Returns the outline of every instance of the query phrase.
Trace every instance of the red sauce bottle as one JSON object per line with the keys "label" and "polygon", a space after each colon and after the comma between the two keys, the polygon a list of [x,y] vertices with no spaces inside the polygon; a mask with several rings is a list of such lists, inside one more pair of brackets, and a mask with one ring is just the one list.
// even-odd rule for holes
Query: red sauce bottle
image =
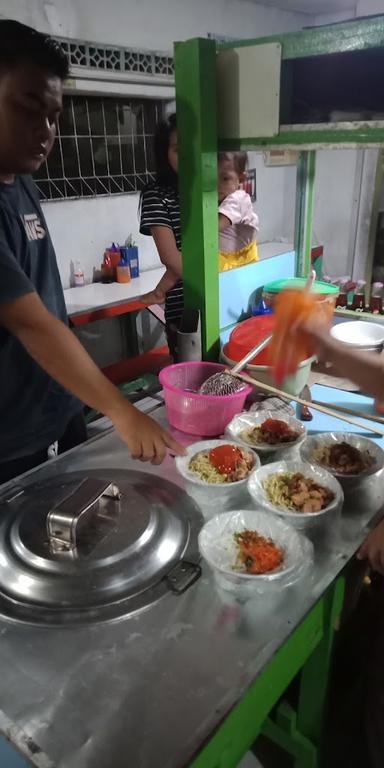
{"label": "red sauce bottle", "polygon": [[382,300],[382,295],[383,283],[375,282],[372,286],[372,290],[370,300],[370,312],[374,314],[382,314],[383,307]]}
{"label": "red sauce bottle", "polygon": [[364,289],[367,282],[361,280],[357,280],[356,287],[352,302],[352,310],[359,312],[364,312],[366,308],[365,303],[365,293]]}

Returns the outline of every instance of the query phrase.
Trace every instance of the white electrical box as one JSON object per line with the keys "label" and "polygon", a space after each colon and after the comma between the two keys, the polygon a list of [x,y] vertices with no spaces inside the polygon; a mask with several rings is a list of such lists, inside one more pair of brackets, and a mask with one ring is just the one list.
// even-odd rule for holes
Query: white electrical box
{"label": "white electrical box", "polygon": [[219,139],[243,139],[276,136],[279,132],[280,92],[281,48],[280,43],[265,43],[265,44],[245,46],[236,48],[226,49],[218,53],[217,60],[218,110],[218,127]]}

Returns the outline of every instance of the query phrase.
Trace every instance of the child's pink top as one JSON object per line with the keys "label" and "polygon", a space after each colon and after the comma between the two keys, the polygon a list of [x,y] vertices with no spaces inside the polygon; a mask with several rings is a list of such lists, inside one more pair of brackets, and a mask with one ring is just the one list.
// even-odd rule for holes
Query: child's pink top
{"label": "child's pink top", "polygon": [[220,205],[218,211],[230,220],[231,224],[228,228],[220,232],[220,252],[225,253],[233,253],[241,250],[247,246],[255,240],[256,233],[259,228],[259,218],[253,209],[250,196],[244,191],[239,189],[226,197]]}

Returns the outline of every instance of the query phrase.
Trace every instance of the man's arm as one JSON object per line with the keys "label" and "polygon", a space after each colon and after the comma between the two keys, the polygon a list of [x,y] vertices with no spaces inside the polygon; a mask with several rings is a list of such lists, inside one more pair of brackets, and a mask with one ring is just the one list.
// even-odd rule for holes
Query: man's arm
{"label": "man's arm", "polygon": [[127,401],[116,387],[105,377],[67,326],[50,313],[45,307],[36,293],[32,292],[12,301],[0,304],[0,324],[18,339],[33,359],[53,378],[82,401],[111,419],[120,435],[127,444],[134,458],[149,460],[157,464],[165,458],[167,446],[180,456],[185,450],[165,431],[153,420],[136,409]]}

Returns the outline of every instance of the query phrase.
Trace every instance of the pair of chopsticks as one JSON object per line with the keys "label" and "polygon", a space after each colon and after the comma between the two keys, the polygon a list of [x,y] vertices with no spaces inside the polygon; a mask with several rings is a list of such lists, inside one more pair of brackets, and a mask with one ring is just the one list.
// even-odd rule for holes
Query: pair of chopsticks
{"label": "pair of chopsticks", "polygon": [[327,415],[344,421],[366,432],[368,431],[378,435],[384,438],[384,431],[374,427],[368,427],[350,416],[345,414],[353,414],[366,420],[377,422],[384,424],[384,420],[361,412],[357,412],[341,406],[333,406],[333,410],[324,405],[319,401],[308,401],[299,397],[294,397],[279,389],[265,383],[261,382],[246,374],[242,373],[234,373],[229,368],[227,372],[232,374],[237,378],[249,384],[255,388],[263,390],[286,400],[290,400],[295,402],[310,409],[316,410]]}

